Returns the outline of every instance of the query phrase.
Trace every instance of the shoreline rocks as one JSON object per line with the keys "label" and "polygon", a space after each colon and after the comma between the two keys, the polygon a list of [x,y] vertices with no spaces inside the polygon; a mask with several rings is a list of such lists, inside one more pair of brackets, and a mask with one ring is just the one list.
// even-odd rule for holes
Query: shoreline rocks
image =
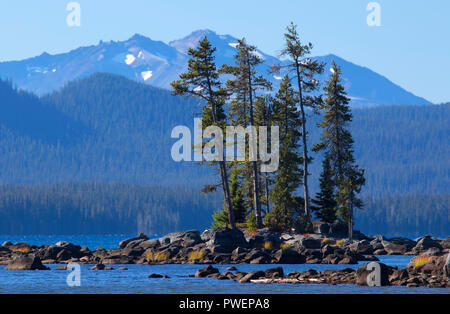
{"label": "shoreline rocks", "polygon": [[[320,234],[302,235],[298,234],[276,233],[263,229],[252,235],[247,235],[239,229],[220,229],[200,235],[197,229],[172,233],[157,239],[150,239],[144,234],[120,242],[117,249],[107,249],[99,248],[93,250],[63,241],[48,245],[36,246],[23,243],[12,243],[6,240],[0,247],[0,265],[7,265],[6,270],[49,270],[44,264],[61,264],[76,263],[93,265],[92,270],[112,270],[112,265],[141,264],[151,265],[164,264],[197,264],[207,265],[194,275],[198,278],[208,277],[223,280],[235,280],[243,283],[248,282],[271,283],[279,282],[290,283],[327,283],[332,284],[347,283],[367,285],[370,272],[365,264],[356,271],[348,269],[318,272],[313,270],[285,275],[282,268],[244,273],[230,267],[222,274],[209,264],[333,264],[337,265],[356,264],[361,261],[375,262],[379,259],[374,255],[416,255],[406,269],[399,269],[381,264],[381,284],[386,285],[448,287],[450,279],[450,238],[438,239],[427,235],[414,240],[400,237],[388,239],[382,236],[372,237],[360,236],[360,240],[349,241],[345,239],[326,237]],[[328,228],[322,227],[321,232],[325,232]],[[64,265],[56,269],[65,270]]]}
{"label": "shoreline rocks", "polygon": [[47,270],[51,269],[47,267],[42,264],[40,258],[33,254],[28,254],[24,255],[15,257],[12,261],[8,263],[5,269],[8,270]]}
{"label": "shoreline rocks", "polygon": [[438,256],[450,252],[450,238],[444,239],[436,239],[426,236],[413,240],[405,238],[394,238],[390,239],[380,236],[350,242],[346,239],[326,238],[320,235],[278,234],[265,229],[261,230],[255,234],[246,237],[242,230],[220,229],[203,236],[196,230],[191,230],[172,233],[158,239],[150,239],[142,233],[137,237],[121,241],[118,248],[106,250],[101,248],[92,251],[87,248],[62,241],[52,245],[32,246],[25,243],[19,243],[13,244],[7,241],[0,246],[0,264],[8,264],[17,256],[30,253],[35,255],[47,264],[74,262],[84,264],[188,264],[302,264],[355,264],[361,261],[378,261],[376,255],[419,255],[425,253]]}
{"label": "shoreline rocks", "polygon": [[[376,255],[416,255],[425,254],[439,256],[450,252],[450,238],[444,239],[435,239],[428,235],[414,240],[399,237],[390,239],[380,236],[369,238],[365,236],[360,240],[355,240],[351,242],[346,239],[326,237],[320,234],[303,235],[299,234],[278,234],[267,229],[263,229],[252,235],[246,235],[239,229],[232,230],[223,228],[202,235],[196,230],[191,230],[172,233],[157,239],[150,239],[144,234],[120,242],[117,249],[106,249],[99,248],[93,250],[63,241],[54,244],[38,246],[32,246],[25,243],[19,243],[13,244],[7,241],[0,246],[0,264],[8,264],[17,256],[28,254],[33,254],[46,263],[67,263],[74,262],[84,264],[187,264],[342,264],[355,264],[361,261],[377,261]],[[338,223],[327,228],[338,230]]]}
{"label": "shoreline rocks", "polygon": [[232,280],[244,284],[248,283],[271,284],[277,283],[292,284],[328,284],[332,285],[343,284],[352,284],[362,286],[401,286],[412,287],[425,286],[431,288],[450,288],[450,278],[445,279],[442,273],[433,273],[418,269],[400,269],[386,265],[382,263],[377,263],[376,267],[380,277],[377,282],[375,277],[371,277],[375,268],[371,268],[366,264],[362,265],[356,270],[348,268],[337,270],[325,270],[321,272],[313,269],[302,272],[295,272],[284,275],[283,267],[278,267],[261,271],[256,270],[248,273],[237,271],[233,272],[220,273],[218,269],[211,266],[198,270],[194,277],[199,278],[209,278],[223,280]]}

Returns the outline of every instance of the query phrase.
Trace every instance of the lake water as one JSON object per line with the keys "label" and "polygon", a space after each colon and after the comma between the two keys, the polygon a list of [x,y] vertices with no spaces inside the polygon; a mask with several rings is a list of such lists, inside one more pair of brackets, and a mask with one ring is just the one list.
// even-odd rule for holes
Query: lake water
{"label": "lake water", "polygon": [[[81,287],[69,287],[66,281],[70,271],[58,271],[54,269],[59,265],[48,265],[52,271],[6,271],[4,266],[0,266],[0,293],[105,293],[110,294],[117,293],[156,294],[160,293],[173,294],[183,293],[206,294],[212,293],[225,294],[269,294],[273,293],[288,294],[334,293],[345,294],[390,294],[394,293],[409,294],[426,294],[430,293],[450,294],[450,289],[411,288],[401,287],[359,287],[355,285],[338,285],[334,286],[314,284],[273,284],[269,285],[255,284],[241,284],[228,280],[188,278],[205,265],[112,265],[115,270],[107,271],[93,271],[89,269],[92,265],[81,265]],[[121,240],[130,238],[130,235],[109,235],[107,236],[0,236],[0,244],[7,240],[14,242],[24,242],[37,245],[54,243],[61,240],[67,241],[94,249],[98,247],[108,248],[116,248]],[[281,265],[286,273],[297,271],[303,271],[314,269],[321,271],[327,269],[341,269],[347,267],[356,269],[358,265]],[[404,267],[411,261],[409,256],[379,256],[381,262],[394,266]],[[235,265],[239,271],[263,270],[274,267],[277,265]],[[170,279],[149,279],[148,275],[153,273],[168,275]],[[230,265],[215,265],[222,273]],[[129,270],[116,270],[122,266],[127,267]]]}

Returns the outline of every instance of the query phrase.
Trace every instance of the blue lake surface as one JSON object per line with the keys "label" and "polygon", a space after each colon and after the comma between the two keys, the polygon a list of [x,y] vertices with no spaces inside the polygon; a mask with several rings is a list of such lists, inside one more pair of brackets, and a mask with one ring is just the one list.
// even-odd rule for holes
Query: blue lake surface
{"label": "blue lake surface", "polygon": [[[153,294],[164,293],[171,294],[186,293],[209,294],[213,293],[226,294],[269,294],[273,293],[290,294],[333,293],[342,294],[411,294],[450,294],[450,289],[411,288],[401,287],[359,287],[355,285],[285,284],[273,284],[269,285],[257,284],[241,284],[228,280],[202,279],[187,277],[193,274],[205,265],[112,265],[115,270],[105,271],[97,271],[89,270],[93,265],[81,265],[81,287],[69,287],[66,281],[70,271],[59,271],[54,269],[59,265],[47,265],[52,269],[48,271],[6,271],[4,266],[0,266],[0,293],[69,293],[102,293],[111,294],[120,293]],[[108,248],[117,248],[119,241],[132,237],[129,235],[103,235],[101,236],[0,236],[0,243],[7,240],[14,242],[24,242],[37,245],[54,243],[62,240],[67,241],[94,249],[98,247]],[[359,265],[323,265],[281,265],[286,273],[313,269],[317,270],[351,268],[356,269]],[[404,267],[411,261],[409,256],[379,256],[381,262],[394,266]],[[264,270],[278,265],[234,265],[240,271]],[[148,275],[153,273],[168,275],[170,279],[149,279]],[[221,272],[225,272],[228,265],[215,265]],[[127,267],[129,270],[117,270],[122,266]]]}

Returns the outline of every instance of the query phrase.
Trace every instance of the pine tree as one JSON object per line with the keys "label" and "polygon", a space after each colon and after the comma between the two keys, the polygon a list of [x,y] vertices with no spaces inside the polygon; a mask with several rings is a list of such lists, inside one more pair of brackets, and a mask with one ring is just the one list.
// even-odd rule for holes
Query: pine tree
{"label": "pine tree", "polygon": [[320,192],[317,193],[315,198],[311,202],[315,205],[311,207],[317,218],[323,222],[330,223],[334,222],[337,218],[336,207],[337,205],[335,197],[335,185],[331,168],[330,159],[326,155],[322,163],[322,172],[319,180],[320,182]]}
{"label": "pine tree", "polygon": [[353,214],[354,208],[361,208],[363,205],[362,201],[356,196],[361,191],[361,187],[365,184],[364,171],[357,166],[354,157],[354,153],[353,146],[354,142],[351,134],[348,128],[349,124],[352,120],[352,114],[349,105],[350,99],[346,97],[346,93],[344,88],[341,83],[341,70],[333,61],[331,71],[331,77],[324,89],[326,98],[322,106],[324,112],[323,121],[319,125],[322,129],[322,142],[313,148],[316,151],[325,150],[330,162],[333,175],[334,186],[337,189],[336,196],[337,205],[341,219],[348,224],[348,228],[349,238],[352,239],[353,229]]}
{"label": "pine tree", "polygon": [[[238,223],[242,223],[246,222],[247,212],[244,199],[244,195],[240,181],[239,172],[239,168],[234,167],[230,172],[230,195],[234,212],[235,222]],[[226,202],[221,210],[214,212],[213,217],[212,229],[214,230],[220,228],[226,227],[229,225],[228,218],[228,212],[226,208]]]}
{"label": "pine tree", "polygon": [[[226,123],[226,116],[224,112],[224,107],[227,94],[220,81],[219,76],[214,60],[214,54],[216,50],[205,36],[199,43],[196,49],[190,48],[187,53],[191,58],[189,59],[187,72],[180,75],[180,79],[171,83],[174,95],[182,95],[193,96],[201,99],[208,103],[202,109],[203,127],[215,125],[225,129]],[[235,219],[230,194],[228,178],[228,171],[226,163],[222,157],[222,160],[218,161],[223,191],[230,227],[235,229]]]}
{"label": "pine tree", "polygon": [[292,23],[287,27],[287,31],[284,36],[285,38],[285,47],[281,54],[290,58],[293,62],[286,67],[290,70],[295,73],[295,77],[297,81],[298,94],[299,94],[298,100],[301,116],[301,123],[303,155],[303,177],[304,199],[304,208],[307,221],[310,226],[310,199],[308,181],[309,172],[307,167],[312,160],[308,153],[306,123],[306,115],[305,108],[308,107],[314,108],[321,103],[321,98],[317,96],[312,96],[312,93],[318,89],[318,82],[314,77],[323,72],[323,64],[309,59],[303,59],[310,54],[313,46],[310,42],[304,46],[300,40],[296,25]]}
{"label": "pine tree", "polygon": [[[255,108],[255,95],[258,89],[270,89],[271,85],[267,80],[257,73],[256,67],[264,62],[256,53],[256,47],[247,44],[245,38],[238,40],[237,51],[235,55],[235,66],[224,65],[221,69],[221,73],[232,74],[234,78],[227,81],[227,89],[236,96],[232,104],[231,109],[237,117],[237,122],[248,123],[242,126],[256,127],[254,114]],[[251,163],[253,193],[252,197],[258,228],[262,227],[261,201],[260,184],[260,172],[257,160],[253,160]],[[256,133],[251,136],[256,139]],[[250,130],[253,132],[253,128]]]}
{"label": "pine tree", "polygon": [[[255,102],[255,124],[261,126],[272,126],[272,109],[273,97],[267,95],[265,96],[258,96]],[[264,196],[261,202],[263,204],[266,206],[265,214],[269,213],[271,209],[270,206],[270,187],[272,183],[272,175],[266,172],[261,174],[261,186],[264,191]],[[271,139],[269,136],[267,139],[267,149],[271,151]]]}
{"label": "pine tree", "polygon": [[296,105],[297,100],[288,75],[286,75],[280,85],[279,91],[275,97],[273,104],[273,113],[272,118],[274,124],[279,126],[280,140],[280,162],[278,171],[274,179],[274,184],[271,193],[271,199],[273,203],[272,211],[269,217],[269,224],[272,229],[289,230],[294,224],[294,216],[299,206],[295,192],[301,184],[302,171],[301,168],[302,158],[298,151],[301,134],[299,130],[301,122],[300,116]]}
{"label": "pine tree", "polygon": [[327,84],[324,88],[326,98],[321,108],[325,112],[323,116],[323,120],[318,126],[322,128],[321,142],[313,148],[316,151],[325,150],[328,154],[334,175],[335,185],[337,188],[340,184],[340,180],[344,175],[344,167],[347,152],[353,148],[353,139],[347,125],[352,121],[352,115],[349,106],[350,99],[346,97],[346,93],[341,82],[341,71],[333,60],[332,64],[330,80],[325,83]]}
{"label": "pine tree", "polygon": [[362,208],[364,205],[363,201],[359,198],[357,196],[361,191],[362,186],[365,184],[364,169],[360,169],[354,162],[350,162],[346,169],[344,178],[341,181],[337,195],[338,210],[342,219],[348,226],[348,235],[350,240],[354,239],[353,238],[354,214],[354,208]]}
{"label": "pine tree", "polygon": [[244,195],[241,184],[241,179],[239,175],[239,172],[237,168],[233,168],[230,173],[230,194],[236,223],[244,223],[246,219],[247,213],[245,204]]}

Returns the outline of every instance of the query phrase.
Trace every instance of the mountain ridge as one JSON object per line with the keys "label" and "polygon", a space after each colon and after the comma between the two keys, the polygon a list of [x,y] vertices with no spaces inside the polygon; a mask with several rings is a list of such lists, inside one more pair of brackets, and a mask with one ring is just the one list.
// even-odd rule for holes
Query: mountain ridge
{"label": "mountain ridge", "polygon": [[[185,71],[189,57],[186,53],[187,49],[196,46],[199,39],[206,35],[216,48],[216,62],[218,66],[225,63],[232,64],[234,60],[235,46],[237,39],[231,35],[220,35],[210,29],[196,30],[185,37],[165,43],[161,41],[156,41],[137,33],[123,41],[100,41],[98,44],[75,48],[65,53],[60,53],[52,55],[45,52],[38,56],[22,60],[0,62],[0,78],[11,79],[22,89],[41,95],[47,94],[57,90],[67,83],[76,79],[86,77],[97,72],[104,72],[118,74],[134,80],[165,89],[170,89],[170,82],[178,78],[179,74]],[[344,82],[352,100],[351,105],[355,107],[370,107],[380,105],[428,105],[432,103],[405,90],[385,77],[365,67],[353,63],[333,54],[323,56],[311,57],[326,63],[324,74],[320,76],[319,80],[322,84],[328,77],[331,60],[335,60],[342,67]],[[279,83],[279,77],[269,74],[267,69],[274,64],[283,64],[287,62],[257,49],[257,53],[266,61],[259,69],[264,76],[271,81],[276,89]]]}

